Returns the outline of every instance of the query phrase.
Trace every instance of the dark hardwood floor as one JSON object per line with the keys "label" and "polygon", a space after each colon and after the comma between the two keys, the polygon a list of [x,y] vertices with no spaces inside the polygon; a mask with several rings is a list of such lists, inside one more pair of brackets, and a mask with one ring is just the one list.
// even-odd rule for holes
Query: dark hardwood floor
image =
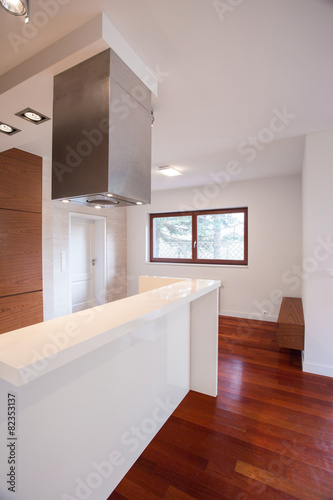
{"label": "dark hardwood floor", "polygon": [[239,500],[262,499],[299,499],[304,500],[333,499],[333,379],[302,373],[300,352],[286,349],[278,349],[276,342],[276,324],[261,322],[250,322],[220,317],[219,356],[219,393],[216,399],[193,392],[189,393],[112,494],[108,500],[135,499],[151,500],[156,499],[190,500],[229,499]]}

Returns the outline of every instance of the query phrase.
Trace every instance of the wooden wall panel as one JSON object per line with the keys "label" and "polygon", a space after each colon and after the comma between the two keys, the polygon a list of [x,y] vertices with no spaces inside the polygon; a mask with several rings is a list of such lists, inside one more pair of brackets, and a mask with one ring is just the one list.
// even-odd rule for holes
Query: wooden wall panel
{"label": "wooden wall panel", "polygon": [[13,330],[35,324],[43,321],[43,293],[41,292],[35,292],[6,297],[0,297],[0,334]]}
{"label": "wooden wall panel", "polygon": [[10,210],[0,210],[0,296],[5,296],[34,291],[42,290],[42,215],[36,213],[22,212]]}
{"label": "wooden wall panel", "polygon": [[42,158],[14,148],[10,150],[0,153],[0,208],[42,213]]}

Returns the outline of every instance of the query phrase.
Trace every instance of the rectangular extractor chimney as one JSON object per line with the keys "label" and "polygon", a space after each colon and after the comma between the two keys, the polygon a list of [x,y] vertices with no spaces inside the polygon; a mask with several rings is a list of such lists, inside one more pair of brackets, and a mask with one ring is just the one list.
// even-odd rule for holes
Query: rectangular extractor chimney
{"label": "rectangular extractor chimney", "polygon": [[52,179],[52,199],[68,199],[73,202],[91,206],[120,206],[150,203],[151,189],[151,92],[144,84],[110,48],[54,77],[53,130]]}

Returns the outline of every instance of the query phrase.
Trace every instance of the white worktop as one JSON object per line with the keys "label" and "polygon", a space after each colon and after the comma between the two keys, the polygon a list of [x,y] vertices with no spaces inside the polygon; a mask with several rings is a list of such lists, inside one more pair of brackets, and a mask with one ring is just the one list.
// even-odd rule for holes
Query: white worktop
{"label": "white worktop", "polygon": [[[107,344],[134,329],[142,326],[146,323],[159,317],[216,289],[220,286],[220,281],[196,279],[170,279],[166,278],[168,285],[100,306],[3,334],[0,337],[0,378],[17,386],[23,385],[86,354]],[[162,283],[159,278],[159,286]]]}

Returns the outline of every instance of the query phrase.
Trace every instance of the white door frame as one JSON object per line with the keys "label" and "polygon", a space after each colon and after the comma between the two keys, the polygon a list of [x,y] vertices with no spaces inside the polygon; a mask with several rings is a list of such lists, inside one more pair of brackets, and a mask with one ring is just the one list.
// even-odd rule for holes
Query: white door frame
{"label": "white door frame", "polygon": [[[94,230],[95,240],[95,256],[96,260],[95,269],[95,304],[100,305],[104,304],[106,300],[106,216],[98,216],[74,212],[69,212],[69,243],[71,240],[71,228],[73,220],[83,219],[89,221],[94,221],[95,231]],[[70,271],[70,278],[69,282],[70,290],[70,311],[72,311],[71,273],[71,268]],[[71,248],[69,248],[69,252],[71,252]],[[69,255],[69,263],[70,261],[70,253]]]}

